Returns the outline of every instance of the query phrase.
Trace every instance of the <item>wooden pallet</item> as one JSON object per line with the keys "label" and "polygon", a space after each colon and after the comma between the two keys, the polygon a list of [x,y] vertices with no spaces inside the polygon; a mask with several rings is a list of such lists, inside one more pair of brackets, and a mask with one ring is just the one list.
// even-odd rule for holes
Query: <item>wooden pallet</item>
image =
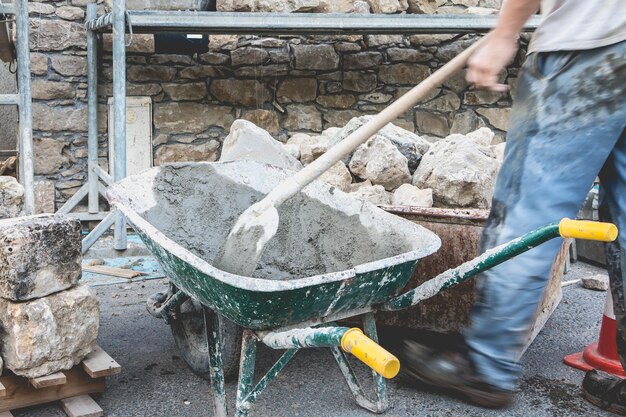
{"label": "wooden pallet", "polygon": [[105,388],[105,377],[119,373],[121,369],[120,365],[103,350],[98,346],[78,365],[67,371],[58,372],[50,375],[32,379],[11,375],[0,376],[0,417],[12,417],[11,410],[57,401],[60,401],[61,407],[69,417],[98,417],[103,415],[103,411],[89,394],[103,392]]}

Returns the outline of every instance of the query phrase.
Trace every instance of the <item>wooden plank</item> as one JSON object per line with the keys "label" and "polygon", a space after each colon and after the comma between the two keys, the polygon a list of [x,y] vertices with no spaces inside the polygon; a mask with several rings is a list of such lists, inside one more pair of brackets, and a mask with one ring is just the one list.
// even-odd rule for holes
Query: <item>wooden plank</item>
{"label": "wooden plank", "polygon": [[131,279],[138,276],[144,275],[144,273],[140,271],[136,271],[129,269],[127,269],[98,265],[91,266],[87,265],[83,265],[82,268],[83,270],[91,272],[96,273]]}
{"label": "wooden plank", "polygon": [[6,396],[0,399],[0,412],[8,411],[30,406],[52,402],[67,398],[105,391],[105,378],[92,378],[80,367],[76,366],[70,370],[64,372],[67,380],[66,384],[37,389],[31,386],[27,378],[10,375],[0,377],[0,381],[6,388]]}
{"label": "wooden plank", "polygon": [[89,374],[92,378],[96,378],[113,375],[121,372],[121,366],[102,349],[97,345],[92,352],[88,354],[82,363],[83,368],[87,374]]}
{"label": "wooden plank", "polygon": [[32,378],[29,380],[32,386],[37,389],[65,384],[67,380],[65,374],[62,372],[58,372],[56,373],[36,378]]}
{"label": "wooden plank", "polygon": [[84,395],[80,396],[60,400],[61,406],[65,413],[70,417],[99,417],[103,416],[103,409],[88,395]]}

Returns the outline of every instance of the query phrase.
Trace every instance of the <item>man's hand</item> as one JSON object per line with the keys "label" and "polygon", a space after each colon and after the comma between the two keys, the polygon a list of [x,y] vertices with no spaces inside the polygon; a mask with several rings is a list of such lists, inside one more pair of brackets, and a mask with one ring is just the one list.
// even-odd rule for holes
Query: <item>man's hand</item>
{"label": "man's hand", "polygon": [[493,31],[488,36],[484,43],[477,52],[472,55],[468,62],[467,80],[478,88],[499,92],[506,92],[510,86],[498,83],[500,75],[507,65],[511,63],[518,49],[517,39],[517,35],[501,35],[497,31]]}

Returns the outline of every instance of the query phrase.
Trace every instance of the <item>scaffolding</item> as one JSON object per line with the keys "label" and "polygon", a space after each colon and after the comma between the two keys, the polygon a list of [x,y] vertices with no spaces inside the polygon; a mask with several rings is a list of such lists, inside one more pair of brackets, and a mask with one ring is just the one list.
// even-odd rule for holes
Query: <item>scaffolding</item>
{"label": "scaffolding", "polygon": [[31,215],[35,213],[34,188],[34,163],[32,129],[32,108],[29,37],[28,0],[16,0],[11,4],[4,4],[0,2],[0,15],[11,15],[15,16],[17,68],[17,94],[0,94],[0,105],[18,105],[18,152],[19,158],[18,171],[20,181],[24,188],[24,214]]}
{"label": "scaffolding", "polygon": [[[87,4],[86,24],[87,34],[88,110],[88,182],[58,211],[68,213],[87,195],[89,214],[99,215],[98,194],[104,195],[105,185],[123,179],[126,174],[126,53],[125,34],[127,29],[133,33],[180,32],[188,34],[289,35],[335,35],[358,34],[382,35],[395,34],[456,34],[485,33],[495,26],[496,16],[465,15],[373,14],[250,13],[205,12],[201,11],[142,11],[126,10],[125,0],[113,0],[113,11],[97,18],[95,4]],[[98,165],[97,81],[97,36],[105,32],[112,32],[113,66],[113,119],[114,179]],[[114,224],[114,249],[121,250],[126,249],[126,226],[124,217],[119,212],[111,211],[102,220],[83,241],[83,253]],[[526,31],[533,31],[539,23],[539,16],[534,16],[525,26]]]}

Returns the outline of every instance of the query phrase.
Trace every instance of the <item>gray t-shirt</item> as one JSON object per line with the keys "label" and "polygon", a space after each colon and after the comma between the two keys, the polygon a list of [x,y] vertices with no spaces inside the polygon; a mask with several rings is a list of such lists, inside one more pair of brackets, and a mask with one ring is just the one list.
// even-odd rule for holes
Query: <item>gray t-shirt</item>
{"label": "gray t-shirt", "polygon": [[591,49],[616,43],[626,39],[626,0],[541,0],[541,6],[542,20],[532,39],[528,52],[566,51]]}

